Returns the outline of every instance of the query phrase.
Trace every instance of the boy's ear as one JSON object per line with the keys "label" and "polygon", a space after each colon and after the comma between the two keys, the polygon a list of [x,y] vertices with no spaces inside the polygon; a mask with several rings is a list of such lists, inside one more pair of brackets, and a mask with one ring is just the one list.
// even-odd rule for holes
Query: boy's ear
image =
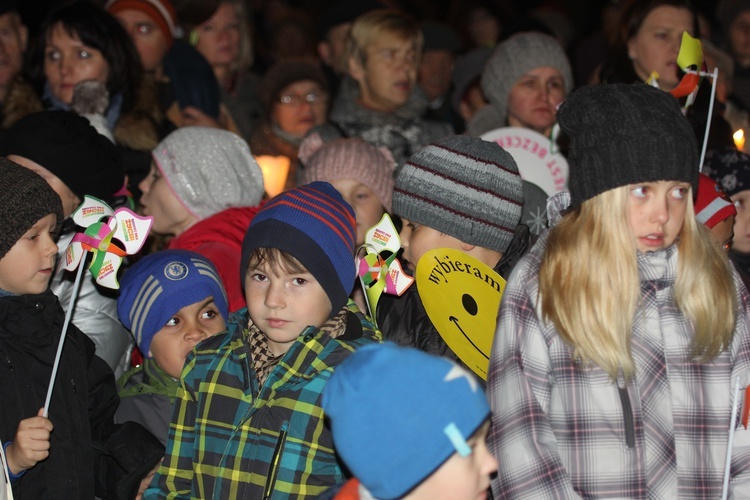
{"label": "boy's ear", "polygon": [[464,252],[469,252],[475,248],[475,245],[469,244],[462,241],[460,243],[461,250]]}
{"label": "boy's ear", "polygon": [[348,67],[350,76],[358,82],[360,82],[364,78],[365,70],[360,62],[355,56],[349,56],[348,61]]}

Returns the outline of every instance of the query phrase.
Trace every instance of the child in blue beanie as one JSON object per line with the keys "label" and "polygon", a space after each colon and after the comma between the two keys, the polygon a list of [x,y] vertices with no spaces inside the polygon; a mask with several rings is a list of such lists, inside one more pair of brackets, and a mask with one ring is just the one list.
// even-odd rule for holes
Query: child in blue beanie
{"label": "child in blue beanie", "polygon": [[357,348],[380,340],[379,332],[349,298],[355,279],[354,250],[355,226],[353,210],[329,183],[315,182],[287,191],[269,201],[252,220],[243,242],[240,276],[245,288],[246,307],[230,316],[228,333],[205,340],[188,356],[169,432],[165,458],[144,498],[180,496],[199,498],[313,498],[344,479],[321,405],[322,390],[335,368]]}
{"label": "child in blue beanie", "polygon": [[472,500],[486,496],[490,485],[490,475],[497,470],[497,461],[489,451],[485,441],[489,427],[490,408],[481,386],[474,376],[448,359],[431,355],[418,350],[388,342],[364,347],[346,360],[336,371],[323,391],[323,407],[330,420],[336,450],[354,477],[341,487],[333,488],[321,497],[339,500],[378,499]]}
{"label": "child in blue beanie", "polygon": [[118,302],[118,313],[121,321],[132,333],[144,357],[142,364],[126,373],[118,381],[121,403],[115,416],[117,422],[134,421],[141,423],[165,444],[179,385],[179,378],[187,356],[196,344],[210,336],[225,331],[228,317],[228,305],[226,292],[216,269],[204,256],[187,250],[164,250],[144,257],[126,272],[121,281]]}

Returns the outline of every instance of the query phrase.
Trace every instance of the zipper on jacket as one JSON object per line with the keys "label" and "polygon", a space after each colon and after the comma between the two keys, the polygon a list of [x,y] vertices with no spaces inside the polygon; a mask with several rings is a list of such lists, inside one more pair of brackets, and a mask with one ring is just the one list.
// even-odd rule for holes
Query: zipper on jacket
{"label": "zipper on jacket", "polygon": [[278,438],[270,464],[269,472],[266,483],[264,496],[264,500],[269,500],[274,490],[282,453],[287,435],[288,427],[288,421],[284,421],[281,427]]}
{"label": "zipper on jacket", "polygon": [[628,448],[635,448],[635,438],[634,419],[632,407],[627,386],[623,379],[622,386],[619,375],[617,383],[618,393],[620,398],[623,415],[623,419],[625,434],[626,444]]}

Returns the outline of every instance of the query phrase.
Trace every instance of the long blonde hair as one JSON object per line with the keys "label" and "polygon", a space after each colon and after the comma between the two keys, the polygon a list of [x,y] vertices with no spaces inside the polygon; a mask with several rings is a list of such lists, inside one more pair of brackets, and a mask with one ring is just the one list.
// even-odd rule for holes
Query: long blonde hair
{"label": "long blonde hair", "polygon": [[[621,368],[626,378],[634,377],[635,368],[630,349],[630,339],[633,322],[640,300],[640,286],[635,242],[629,227],[626,210],[629,187],[624,186],[606,192],[586,201],[563,216],[559,224],[550,231],[539,272],[539,287],[543,320],[552,322],[561,338],[574,347],[574,359],[597,365],[615,379]],[[695,220],[692,196],[688,195],[685,221],[677,243],[678,263],[675,285],[675,302],[693,328],[692,356],[701,361],[711,360],[729,345],[735,328],[736,310],[735,289],[727,257],[710,238],[707,230]]]}

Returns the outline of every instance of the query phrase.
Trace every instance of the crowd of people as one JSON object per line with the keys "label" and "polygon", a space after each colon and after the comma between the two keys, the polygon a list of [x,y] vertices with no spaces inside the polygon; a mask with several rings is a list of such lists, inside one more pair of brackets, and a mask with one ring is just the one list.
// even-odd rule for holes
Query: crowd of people
{"label": "crowd of people", "polygon": [[[600,30],[577,38],[566,15],[541,1],[526,9],[507,1],[446,2],[448,13],[418,2],[338,1],[316,13],[294,3],[235,0],[76,0],[59,2],[34,25],[19,1],[0,2],[0,482],[0,499],[76,498],[137,499],[177,498],[334,499],[750,498],[750,292],[750,157],[740,132],[750,133],[750,0],[722,0],[710,11],[687,0],[627,0],[603,6]],[[492,345],[480,372],[441,328],[419,279],[401,295],[383,294],[375,306],[358,274],[368,232],[388,215],[399,229],[399,263],[405,275],[418,276],[436,250],[458,253],[505,284],[490,332],[460,330],[467,342]],[[534,134],[568,160],[567,184],[550,196],[530,177],[524,159],[486,136],[506,127]],[[115,290],[104,287],[89,273],[61,270],[73,243],[93,240],[112,230],[91,248],[124,255]],[[112,238],[119,223],[102,211],[100,222],[82,229],[79,206],[91,199],[150,221],[150,235],[139,252],[126,256],[127,245]],[[689,36],[701,41],[701,64],[688,68],[678,55]],[[462,308],[476,316],[471,290],[456,290]],[[682,93],[688,78],[703,71],[696,87]],[[266,163],[268,157],[284,157],[284,168]],[[279,195],[268,183],[280,174]]]}

